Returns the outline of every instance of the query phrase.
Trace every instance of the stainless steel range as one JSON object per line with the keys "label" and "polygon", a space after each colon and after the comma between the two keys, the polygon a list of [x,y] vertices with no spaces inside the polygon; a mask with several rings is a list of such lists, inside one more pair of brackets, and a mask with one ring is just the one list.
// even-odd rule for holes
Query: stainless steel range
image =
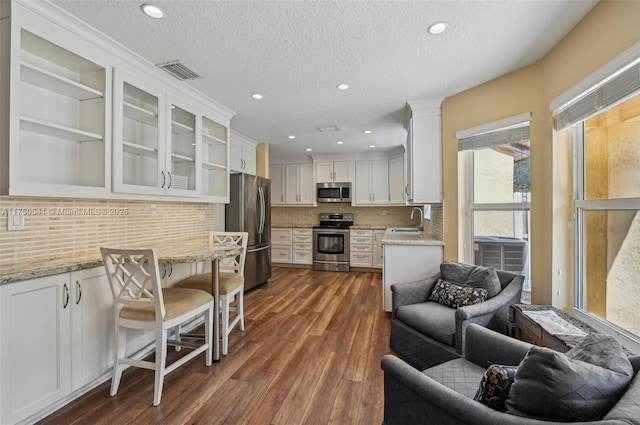
{"label": "stainless steel range", "polygon": [[350,237],[349,232],[349,227],[353,225],[354,215],[351,213],[321,213],[319,216],[320,224],[313,227],[313,269],[324,271],[338,271],[349,272],[350,255],[349,242]]}

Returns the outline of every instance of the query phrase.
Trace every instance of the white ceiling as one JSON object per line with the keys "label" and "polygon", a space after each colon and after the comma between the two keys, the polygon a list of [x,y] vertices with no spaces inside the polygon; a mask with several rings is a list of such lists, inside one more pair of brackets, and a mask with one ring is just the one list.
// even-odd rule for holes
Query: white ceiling
{"label": "white ceiling", "polygon": [[[155,64],[177,59],[205,78],[191,81],[191,85],[237,113],[230,124],[232,128],[255,140],[271,143],[271,155],[305,155],[307,146],[313,148],[312,154],[371,151],[369,144],[375,144],[377,150],[390,148],[403,142],[406,137],[402,128],[404,105],[409,100],[439,100],[539,60],[596,4],[597,0],[389,1],[279,1],[147,0],[163,9],[165,16],[160,20],[151,19],[140,11],[143,0],[53,0],[60,6]],[[443,20],[450,26],[444,34],[433,36],[427,32],[428,25]],[[336,125],[339,132],[322,133],[317,128]],[[338,82],[351,85],[347,91],[336,90]],[[259,101],[253,100],[250,95],[257,92],[265,97]],[[372,134],[362,134],[365,129],[373,130]]]}

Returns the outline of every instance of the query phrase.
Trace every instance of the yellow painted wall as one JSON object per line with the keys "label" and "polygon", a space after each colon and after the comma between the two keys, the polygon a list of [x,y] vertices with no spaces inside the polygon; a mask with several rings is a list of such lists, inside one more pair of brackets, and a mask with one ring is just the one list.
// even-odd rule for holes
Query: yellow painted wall
{"label": "yellow painted wall", "polygon": [[269,144],[265,143],[259,143],[256,147],[256,175],[266,178],[270,178],[269,173]]}
{"label": "yellow painted wall", "polygon": [[[541,61],[445,99],[442,104],[444,212],[445,220],[445,259],[454,260],[458,258],[459,247],[458,162],[456,132],[468,128],[531,111],[531,171],[532,175],[531,240],[531,275],[533,286],[532,303],[552,303],[562,308],[570,306],[571,264],[569,245],[570,228],[567,222],[567,209],[571,206],[559,192],[568,189],[566,168],[556,168],[554,160],[564,162],[566,156],[558,156],[554,147],[552,119],[549,109],[549,102],[564,92],[640,40],[640,1],[603,0],[559,43]],[[569,152],[564,145],[559,149]]]}

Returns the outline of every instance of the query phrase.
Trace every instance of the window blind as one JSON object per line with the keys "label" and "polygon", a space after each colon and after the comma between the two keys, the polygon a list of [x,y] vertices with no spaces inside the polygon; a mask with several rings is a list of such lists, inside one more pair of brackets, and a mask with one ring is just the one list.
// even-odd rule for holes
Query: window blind
{"label": "window blind", "polygon": [[529,140],[530,136],[530,130],[529,121],[505,128],[498,129],[481,133],[458,138],[458,151],[476,150],[508,144],[521,143]]}
{"label": "window blind", "polygon": [[556,130],[560,130],[582,121],[624,100],[630,96],[640,92],[640,61],[636,61],[635,63],[610,77],[558,109],[554,117],[554,125]]}

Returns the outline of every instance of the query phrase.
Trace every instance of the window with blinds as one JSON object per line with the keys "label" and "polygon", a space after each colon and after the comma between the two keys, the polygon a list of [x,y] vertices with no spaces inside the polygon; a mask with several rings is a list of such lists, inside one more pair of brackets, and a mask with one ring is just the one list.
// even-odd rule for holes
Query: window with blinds
{"label": "window with blinds", "polygon": [[461,233],[466,235],[466,244],[469,248],[466,261],[470,263],[516,272],[525,275],[525,292],[529,292],[531,287],[528,275],[529,266],[530,204],[530,112],[457,132],[460,164],[469,164],[465,169],[467,177],[460,190],[467,195],[466,215],[469,219]]}

